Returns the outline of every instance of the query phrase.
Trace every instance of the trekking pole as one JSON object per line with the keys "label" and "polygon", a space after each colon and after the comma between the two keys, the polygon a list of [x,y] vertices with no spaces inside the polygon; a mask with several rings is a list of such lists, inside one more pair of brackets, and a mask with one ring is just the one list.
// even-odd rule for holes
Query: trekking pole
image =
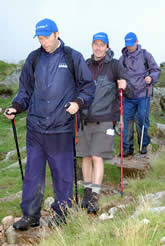
{"label": "trekking pole", "polygon": [[[21,173],[22,181],[24,180],[23,170],[22,165],[20,153],[19,148],[17,136],[16,129],[16,124],[15,119],[12,119],[12,123],[13,133],[15,141],[17,152],[18,160]],[[9,114],[8,111],[8,109],[5,113],[8,115],[10,115],[14,114],[15,116],[15,113],[13,113]]]}
{"label": "trekking pole", "polygon": [[120,138],[120,142],[121,140],[120,144],[121,152],[120,150],[121,156],[121,162],[120,160],[121,166],[121,196],[122,198],[124,194],[123,191],[123,89],[120,89],[120,131],[121,129]]}
{"label": "trekking pole", "polygon": [[149,83],[146,90],[145,106],[145,108],[144,115],[142,129],[141,133],[140,146],[140,153],[142,151],[143,143],[144,130],[144,126],[146,117],[146,113],[147,109],[148,100],[147,100],[149,95],[150,85]]}
{"label": "trekking pole", "polygon": [[[76,136],[77,137],[76,133],[77,135],[76,131],[74,132],[73,133],[73,144],[74,160],[74,173],[75,189],[75,197],[77,205],[78,205],[78,192],[77,177],[77,166],[76,151],[76,138],[77,140]],[[77,128],[77,116],[75,113],[75,119],[74,123],[76,124],[74,124]],[[65,106],[66,110],[70,105],[70,103],[67,103]]]}
{"label": "trekking pole", "polygon": [[19,149],[17,136],[16,129],[16,123],[14,119],[12,121],[12,125],[14,137],[17,151],[18,160],[20,168],[21,173],[22,181],[24,180],[23,170],[22,165],[20,153]]}
{"label": "trekking pole", "polygon": [[[75,183],[75,196],[76,202],[78,205],[78,193],[77,178],[77,166],[76,151],[76,144],[77,138],[76,134],[74,138],[73,136],[73,143],[74,157],[74,169]],[[77,115],[75,115],[75,122],[76,120],[75,125],[77,125]]]}

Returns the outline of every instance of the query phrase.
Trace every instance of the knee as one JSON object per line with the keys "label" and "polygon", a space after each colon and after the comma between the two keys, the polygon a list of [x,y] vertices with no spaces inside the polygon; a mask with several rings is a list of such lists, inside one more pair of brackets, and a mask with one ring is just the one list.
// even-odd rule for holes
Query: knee
{"label": "knee", "polygon": [[86,157],[83,157],[83,161],[87,162],[85,161],[89,162],[92,161],[92,157],[90,156]]}
{"label": "knee", "polygon": [[95,162],[102,161],[102,157],[97,156],[93,155],[92,158],[92,160],[95,164]]}

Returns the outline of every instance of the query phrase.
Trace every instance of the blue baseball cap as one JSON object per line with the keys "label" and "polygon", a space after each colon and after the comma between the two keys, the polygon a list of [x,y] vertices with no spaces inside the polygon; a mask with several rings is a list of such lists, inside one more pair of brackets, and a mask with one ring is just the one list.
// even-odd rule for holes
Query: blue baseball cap
{"label": "blue baseball cap", "polygon": [[137,38],[136,34],[135,34],[132,32],[131,32],[127,34],[124,39],[125,39],[125,44],[126,48],[128,46],[134,46],[137,40]]}
{"label": "blue baseball cap", "polygon": [[44,19],[40,21],[36,24],[36,29],[35,33],[34,38],[37,36],[49,36],[54,32],[58,32],[58,29],[56,24],[53,20],[49,19]]}
{"label": "blue baseball cap", "polygon": [[109,44],[108,34],[107,36],[107,34],[103,32],[100,32],[95,34],[94,33],[92,43],[96,40],[100,40],[104,42],[105,44]]}

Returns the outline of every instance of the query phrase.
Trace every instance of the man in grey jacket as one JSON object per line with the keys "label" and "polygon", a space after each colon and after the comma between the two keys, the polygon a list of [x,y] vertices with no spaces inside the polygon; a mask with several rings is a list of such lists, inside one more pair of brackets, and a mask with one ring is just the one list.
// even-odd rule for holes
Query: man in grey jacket
{"label": "man in grey jacket", "polygon": [[104,174],[104,159],[113,159],[113,140],[114,138],[113,121],[119,121],[120,117],[120,100],[118,87],[128,92],[128,88],[121,69],[119,61],[114,58],[114,52],[110,49],[108,35],[102,31],[93,35],[92,46],[93,53],[90,59],[87,60],[87,64],[93,75],[96,85],[96,89],[94,99],[91,105],[87,109],[83,109],[81,115],[84,122],[84,129],[79,131],[78,135],[77,154],[78,156],[83,157],[82,167],[84,186],[84,196],[81,203],[81,208],[87,208],[87,212],[90,214],[96,214],[99,208],[98,201]]}
{"label": "man in grey jacket", "polygon": [[138,43],[137,35],[131,32],[125,36],[125,46],[122,51],[122,55],[120,59],[121,64],[124,66],[127,78],[128,85],[132,87],[132,90],[134,95],[130,98],[125,96],[123,101],[124,105],[124,124],[123,145],[124,149],[123,152],[123,156],[126,157],[133,154],[134,150],[133,141],[133,129],[135,117],[137,122],[138,136],[138,143],[140,148],[141,141],[142,127],[144,123],[144,132],[142,144],[142,148],[139,150],[141,154],[147,154],[147,146],[150,142],[150,138],[148,134],[149,122],[149,116],[150,98],[152,94],[153,85],[157,82],[161,71],[151,54],[145,50],[144,51]]}

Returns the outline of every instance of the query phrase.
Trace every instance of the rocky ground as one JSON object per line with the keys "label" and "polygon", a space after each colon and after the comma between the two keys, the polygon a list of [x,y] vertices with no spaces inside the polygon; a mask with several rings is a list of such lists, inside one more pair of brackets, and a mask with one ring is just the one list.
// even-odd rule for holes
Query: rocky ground
{"label": "rocky ground", "polygon": [[[0,245],[5,246],[23,246],[34,245],[35,243],[39,243],[41,239],[49,236],[51,232],[48,226],[48,221],[52,216],[50,208],[51,202],[52,204],[53,198],[49,198],[44,202],[44,207],[42,213],[42,217],[40,222],[40,226],[35,228],[31,228],[27,231],[16,231],[11,225],[20,218],[13,218],[13,216],[8,216],[3,219],[0,228]],[[150,167],[151,160],[157,159],[162,151],[165,151],[165,140],[161,140],[160,146],[157,152],[152,152],[151,146],[149,146],[147,155],[140,155],[138,154],[131,157],[125,158],[124,159],[123,167],[124,171],[124,189],[128,184],[127,177],[137,177],[143,178]],[[101,208],[99,212],[99,220],[112,219],[115,215],[115,214],[118,209],[122,209],[127,206],[134,202],[133,198],[127,194],[122,200],[122,204],[114,203],[114,202],[105,207]],[[103,184],[102,190],[101,197],[114,195],[120,193],[120,184]],[[120,167],[120,157],[115,157],[110,163],[114,165]],[[21,196],[21,192],[20,192],[7,198],[5,201],[14,199]],[[78,184],[80,187],[82,184],[82,176],[80,168],[78,174],[79,179]],[[161,212],[165,212],[165,207],[160,207]],[[133,216],[138,216],[139,208]],[[164,200],[165,195],[165,191],[161,195]],[[159,195],[155,194],[153,199],[157,199],[154,197],[159,197]],[[4,197],[3,200],[0,202],[4,201]]]}

